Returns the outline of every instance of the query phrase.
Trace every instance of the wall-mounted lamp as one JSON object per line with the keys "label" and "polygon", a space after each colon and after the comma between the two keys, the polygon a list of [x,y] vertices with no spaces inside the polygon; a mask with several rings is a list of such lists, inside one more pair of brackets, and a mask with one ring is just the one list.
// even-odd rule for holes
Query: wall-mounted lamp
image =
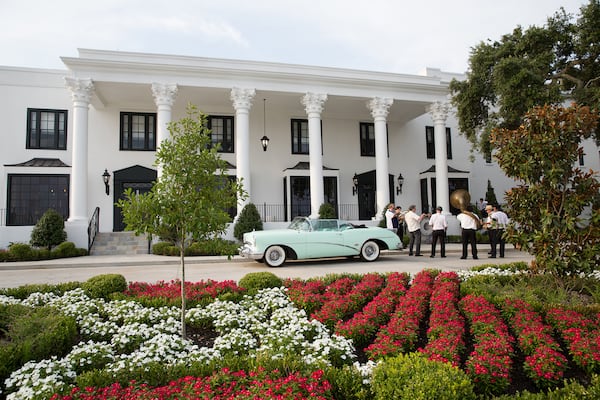
{"label": "wall-mounted lamp", "polygon": [[104,181],[106,195],[109,195],[110,191],[110,186],[109,184],[111,175],[110,174],[107,170],[106,168],[104,172],[102,175],[103,183]]}
{"label": "wall-mounted lamp", "polygon": [[267,149],[268,144],[270,139],[266,136],[264,136],[260,139],[263,149],[263,151],[266,151]]}
{"label": "wall-mounted lamp", "polygon": [[269,142],[269,138],[266,135],[266,99],[263,99],[263,137],[260,139],[262,147],[263,147],[263,151],[266,151]]}
{"label": "wall-mounted lamp", "polygon": [[398,195],[402,193],[403,187],[404,179],[401,172],[397,178],[397,183],[396,194]]}
{"label": "wall-mounted lamp", "polygon": [[358,177],[356,173],[355,173],[352,179],[353,185],[352,192],[353,190],[353,196],[357,194],[358,190]]}

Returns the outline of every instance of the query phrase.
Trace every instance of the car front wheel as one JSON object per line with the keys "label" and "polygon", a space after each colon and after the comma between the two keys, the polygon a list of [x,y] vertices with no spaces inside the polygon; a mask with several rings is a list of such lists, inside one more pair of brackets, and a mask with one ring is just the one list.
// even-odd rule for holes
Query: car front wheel
{"label": "car front wheel", "polygon": [[376,242],[372,241],[367,241],[362,245],[360,256],[363,261],[367,261],[369,262],[374,261],[378,259],[380,254],[380,250],[379,246]]}
{"label": "car front wheel", "polygon": [[264,260],[268,266],[273,267],[278,267],[284,264],[286,258],[286,254],[284,249],[280,246],[275,245],[268,248],[265,253]]}

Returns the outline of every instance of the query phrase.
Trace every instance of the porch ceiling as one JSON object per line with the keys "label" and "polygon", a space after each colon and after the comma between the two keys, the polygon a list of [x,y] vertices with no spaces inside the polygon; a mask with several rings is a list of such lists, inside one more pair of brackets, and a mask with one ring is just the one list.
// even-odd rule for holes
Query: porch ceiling
{"label": "porch ceiling", "polygon": [[[95,94],[92,103],[95,108],[114,107],[131,111],[151,111],[156,109],[150,84],[94,81]],[[202,111],[207,113],[218,112],[222,113],[226,111],[233,115],[234,111],[230,97],[231,88],[218,88],[179,86],[174,108],[183,108],[189,103],[199,105]],[[324,105],[323,118],[333,118],[340,119],[351,118],[369,122],[372,118],[366,104],[369,98],[333,95],[329,95],[328,99]],[[304,93],[281,92],[257,90],[253,103],[253,107],[262,109],[262,100],[267,99],[267,112],[284,112],[297,118],[306,114],[301,101]],[[428,102],[418,101],[400,100],[396,99],[390,109],[387,121],[405,123],[425,113]]]}

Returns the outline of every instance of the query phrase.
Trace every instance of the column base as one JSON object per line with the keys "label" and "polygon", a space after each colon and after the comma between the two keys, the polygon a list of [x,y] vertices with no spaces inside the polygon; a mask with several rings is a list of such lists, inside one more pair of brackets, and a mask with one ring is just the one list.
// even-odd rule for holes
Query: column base
{"label": "column base", "polygon": [[67,240],[73,242],[77,248],[81,248],[88,249],[88,221],[84,219],[70,219],[65,222],[65,230],[67,233]]}

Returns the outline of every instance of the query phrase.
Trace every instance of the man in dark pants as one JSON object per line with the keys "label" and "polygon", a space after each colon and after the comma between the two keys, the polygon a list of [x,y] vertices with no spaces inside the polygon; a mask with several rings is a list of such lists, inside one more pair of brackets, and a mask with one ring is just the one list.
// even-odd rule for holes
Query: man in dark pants
{"label": "man in dark pants", "polygon": [[[421,239],[420,222],[426,214],[417,215],[415,211],[416,211],[416,205],[410,205],[408,213],[405,216],[405,220],[409,233],[409,256],[422,256],[421,251]],[[417,251],[413,254],[413,248]]]}
{"label": "man in dark pants", "polygon": [[494,204],[490,217],[491,221],[491,229],[493,233],[490,237],[493,237],[492,250],[490,258],[496,258],[497,250],[499,244],[499,252],[500,258],[503,258],[505,253],[505,240],[503,236],[505,228],[509,222],[508,216],[504,212],[500,210],[498,205]]}
{"label": "man in dark pants", "polygon": [[468,245],[470,242],[472,255],[473,259],[478,259],[477,253],[476,238],[476,233],[478,229],[479,225],[479,219],[472,211],[472,206],[468,205],[466,210],[463,210],[457,217],[460,223],[462,230],[462,254],[461,259],[467,259],[467,251]]}
{"label": "man in dark pants", "polygon": [[429,221],[429,225],[432,226],[432,239],[431,258],[435,257],[435,251],[436,245],[439,240],[440,246],[441,257],[446,257],[445,252],[445,235],[447,227],[447,223],[445,215],[442,214],[442,207],[438,206],[436,209],[436,213],[432,215]]}

